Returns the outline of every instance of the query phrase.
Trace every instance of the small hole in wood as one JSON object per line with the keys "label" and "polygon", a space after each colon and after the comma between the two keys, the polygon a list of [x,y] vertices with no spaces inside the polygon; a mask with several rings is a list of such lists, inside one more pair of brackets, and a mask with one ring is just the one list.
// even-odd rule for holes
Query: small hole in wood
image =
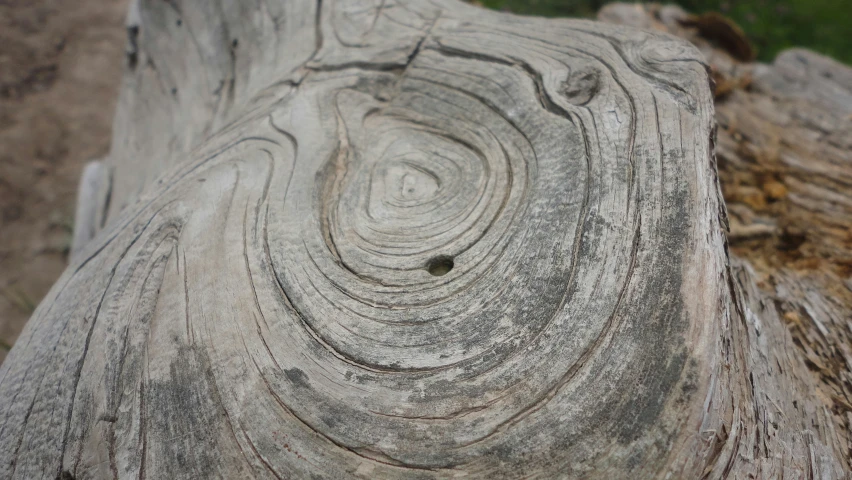
{"label": "small hole in wood", "polygon": [[441,256],[433,259],[429,261],[427,268],[430,274],[434,276],[442,276],[446,274],[453,269],[454,265],[453,258],[446,256]]}

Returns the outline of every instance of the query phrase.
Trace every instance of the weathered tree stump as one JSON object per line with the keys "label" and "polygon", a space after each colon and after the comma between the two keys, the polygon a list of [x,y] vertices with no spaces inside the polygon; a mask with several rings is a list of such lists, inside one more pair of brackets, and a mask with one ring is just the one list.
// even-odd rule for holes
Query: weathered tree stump
{"label": "weathered tree stump", "polygon": [[818,431],[824,420],[799,358],[790,356],[778,318],[766,315],[745,269],[730,269],[712,147],[713,103],[703,58],[694,47],[669,35],[592,22],[525,18],[491,12],[453,1],[343,1],[143,2],[130,12],[128,67],[109,158],[106,228],[85,246],[36,312],[0,370],[0,477],[298,478],[480,477],[709,478],[757,476],[841,478],[843,453]]}

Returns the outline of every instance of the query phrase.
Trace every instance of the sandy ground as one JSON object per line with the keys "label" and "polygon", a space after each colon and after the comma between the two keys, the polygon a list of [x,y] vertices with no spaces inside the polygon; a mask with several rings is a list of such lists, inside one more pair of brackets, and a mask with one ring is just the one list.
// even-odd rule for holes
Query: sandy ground
{"label": "sandy ground", "polygon": [[112,118],[123,66],[126,35],[123,24],[127,6],[127,0],[0,0],[0,363],[4,359],[33,310],[65,268],[73,223],[77,183],[84,163],[108,153]]}

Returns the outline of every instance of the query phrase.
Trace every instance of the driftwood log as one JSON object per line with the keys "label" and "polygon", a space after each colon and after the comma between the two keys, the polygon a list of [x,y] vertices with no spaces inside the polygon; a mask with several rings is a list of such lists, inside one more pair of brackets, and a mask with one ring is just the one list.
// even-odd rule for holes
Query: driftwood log
{"label": "driftwood log", "polygon": [[714,105],[705,59],[695,47],[666,33],[586,21],[525,18],[491,12],[455,1],[351,0],[231,2],[139,2],[129,13],[128,68],[116,118],[112,152],[89,172],[91,191],[82,195],[81,214],[95,237],[76,248],[72,264],[34,314],[0,371],[0,478],[450,478],[845,478],[847,445],[813,375],[748,265],[729,257],[714,152]]}

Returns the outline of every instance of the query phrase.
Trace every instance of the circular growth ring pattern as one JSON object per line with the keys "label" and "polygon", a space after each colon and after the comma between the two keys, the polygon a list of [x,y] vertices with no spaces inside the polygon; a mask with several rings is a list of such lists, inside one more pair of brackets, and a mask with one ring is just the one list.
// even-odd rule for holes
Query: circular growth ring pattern
{"label": "circular growth ring pattern", "polygon": [[[73,374],[65,397],[8,398],[10,410],[57,411],[63,466],[172,477],[186,470],[210,474],[343,477],[582,474],[592,468],[617,476],[642,469],[643,460],[670,453],[684,437],[682,426],[693,418],[697,377],[708,367],[693,356],[701,315],[714,311],[715,287],[695,286],[706,266],[693,248],[707,232],[716,207],[696,201],[709,196],[709,96],[696,52],[668,39],[580,22],[503,21],[497,16],[454,18],[428,9],[415,15],[422,26],[393,27],[390,9],[360,26],[357,10],[323,12],[324,43],[296,81],[268,88],[252,99],[252,109],[197,149],[190,160],[169,172],[118,219],[53,290],[51,304],[85,296],[66,313],[40,309],[28,330],[30,337],[64,319],[88,330],[78,356],[64,360]],[[376,31],[409,31],[398,40],[401,56],[380,48]],[[37,371],[6,370],[23,384]],[[710,300],[696,300],[684,292],[703,287]],[[71,405],[50,410],[51,401]],[[356,29],[361,43],[348,41]],[[25,431],[13,425],[7,435]]]}

